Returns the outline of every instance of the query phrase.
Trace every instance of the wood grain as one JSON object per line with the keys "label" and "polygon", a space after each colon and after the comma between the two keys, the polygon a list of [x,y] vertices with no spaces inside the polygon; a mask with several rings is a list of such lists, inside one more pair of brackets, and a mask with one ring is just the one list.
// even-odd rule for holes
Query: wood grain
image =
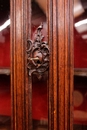
{"label": "wood grain", "polygon": [[10,2],[11,4],[11,86],[12,104],[12,130],[31,130],[32,128],[32,122],[31,111],[32,107],[31,102],[31,82],[28,77],[27,68],[27,53],[26,55],[27,40],[31,35],[31,15],[31,10],[27,10],[31,8],[31,1],[29,0],[14,0]]}
{"label": "wood grain", "polygon": [[73,115],[72,111],[73,106],[72,101],[73,83],[73,16],[73,2],[68,0],[48,0],[48,8],[47,6],[48,12],[48,38],[50,49],[50,59],[49,78],[49,130],[72,130],[73,128]]}

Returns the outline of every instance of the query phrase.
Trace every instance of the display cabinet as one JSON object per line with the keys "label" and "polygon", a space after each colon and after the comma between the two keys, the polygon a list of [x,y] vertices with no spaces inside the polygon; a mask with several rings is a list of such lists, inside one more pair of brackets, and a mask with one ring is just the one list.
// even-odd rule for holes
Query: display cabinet
{"label": "display cabinet", "polygon": [[[45,130],[73,130],[73,77],[74,73],[73,56],[74,58],[73,49],[73,1],[69,0],[48,0],[44,2],[46,3],[41,4],[41,1],[35,0],[37,1],[25,0],[11,0],[10,3],[10,15],[9,17],[11,22],[10,27],[10,40],[9,38],[10,44],[10,50],[5,46],[9,53],[10,51],[10,59],[8,53],[6,56],[6,49],[4,53],[3,53],[5,57],[2,59],[4,63],[8,58],[10,64],[4,67],[4,71],[1,68],[0,73],[4,72],[2,83],[7,83],[10,88],[10,82],[9,77],[11,80],[11,88],[9,91],[9,104],[6,106],[10,106],[10,102],[12,107],[9,107],[10,112],[8,116],[11,116],[11,130],[36,130],[40,129]],[[45,8],[41,6],[45,4]],[[7,29],[9,31],[9,25]],[[6,82],[3,82],[4,78]],[[10,95],[10,91],[11,89],[11,97]]]}

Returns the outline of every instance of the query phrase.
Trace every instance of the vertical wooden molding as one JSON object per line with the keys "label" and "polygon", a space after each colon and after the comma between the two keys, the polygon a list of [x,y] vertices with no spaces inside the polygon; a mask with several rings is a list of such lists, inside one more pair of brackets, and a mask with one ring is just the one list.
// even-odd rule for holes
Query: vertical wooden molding
{"label": "vertical wooden molding", "polygon": [[[27,69],[27,56],[26,52],[27,46],[27,40],[31,35],[29,30],[31,30],[31,0],[10,0],[11,6],[11,88],[12,106],[12,130],[31,130],[32,128],[32,116],[31,112],[32,108],[31,101],[31,82],[28,78]],[[29,35],[28,33],[29,31]]]}
{"label": "vertical wooden molding", "polygon": [[72,108],[73,108],[72,100],[73,84],[73,1],[69,0],[48,0],[48,38],[50,49],[50,60],[49,79],[49,130],[72,130],[73,128]]}

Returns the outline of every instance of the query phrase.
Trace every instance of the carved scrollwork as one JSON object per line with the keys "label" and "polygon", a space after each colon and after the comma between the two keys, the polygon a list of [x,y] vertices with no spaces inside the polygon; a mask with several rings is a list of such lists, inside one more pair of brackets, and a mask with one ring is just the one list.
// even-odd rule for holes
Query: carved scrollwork
{"label": "carved scrollwork", "polygon": [[28,55],[28,62],[29,76],[33,75],[31,74],[36,74],[39,79],[41,78],[44,73],[48,70],[49,66],[49,50],[48,43],[45,41],[43,41],[44,36],[42,35],[41,30],[43,29],[43,25],[41,24],[37,29],[37,33],[36,33],[34,41],[30,40],[27,41],[28,45],[27,53]]}

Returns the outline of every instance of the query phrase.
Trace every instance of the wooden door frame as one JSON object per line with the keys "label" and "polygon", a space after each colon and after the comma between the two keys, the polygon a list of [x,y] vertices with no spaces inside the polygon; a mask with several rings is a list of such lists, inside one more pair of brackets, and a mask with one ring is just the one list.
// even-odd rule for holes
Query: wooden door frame
{"label": "wooden door frame", "polygon": [[[48,98],[49,104],[48,102],[49,113],[48,117],[49,121],[48,126],[49,126],[49,130],[72,130],[73,128],[73,116],[72,118],[73,108],[72,100],[73,92],[73,1],[71,0],[48,0],[48,5],[47,3],[48,9],[48,17],[47,15],[48,23],[48,39],[50,51],[50,55],[49,76],[49,87]],[[32,130],[32,108],[31,104],[32,100],[31,98],[32,94],[32,89],[31,80],[28,76],[27,67],[27,56],[26,52],[27,44],[27,39],[31,37],[31,10],[29,11],[31,4],[30,0],[12,0],[11,3],[11,86],[12,108],[12,129],[15,130]]]}
{"label": "wooden door frame", "polygon": [[73,1],[69,0],[48,0],[49,5],[48,10],[49,8],[48,17],[48,38],[50,49],[50,61],[49,80],[49,126],[50,130],[72,130],[73,128],[73,120],[72,116],[73,110],[72,98],[73,88],[73,48]]}
{"label": "wooden door frame", "polygon": [[[10,1],[11,7],[11,89],[12,107],[12,129],[15,130],[27,130],[31,129],[32,125],[31,112],[31,91],[30,93],[31,88],[28,77],[27,70],[27,56],[26,52],[27,46],[27,38],[31,36],[27,35],[30,34],[31,22],[30,24],[31,18],[29,17],[30,12],[28,12],[29,6],[31,6],[30,2],[27,0],[12,0],[14,1]],[[28,32],[29,30],[29,34]]]}

